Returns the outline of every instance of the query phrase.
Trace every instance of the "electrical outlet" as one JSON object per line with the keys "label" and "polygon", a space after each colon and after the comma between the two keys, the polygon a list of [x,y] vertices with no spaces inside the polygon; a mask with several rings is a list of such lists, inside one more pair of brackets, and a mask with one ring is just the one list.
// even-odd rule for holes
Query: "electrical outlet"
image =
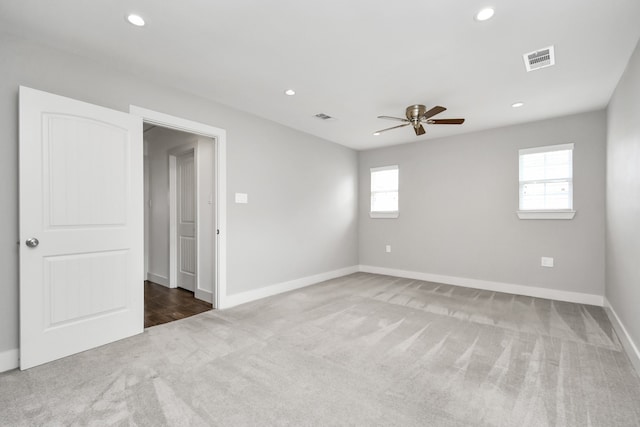
{"label": "electrical outlet", "polygon": [[385,249],[386,253],[390,253],[391,251],[391,245],[386,245]]}
{"label": "electrical outlet", "polygon": [[554,267],[554,258],[550,257],[541,257],[541,266],[544,267]]}

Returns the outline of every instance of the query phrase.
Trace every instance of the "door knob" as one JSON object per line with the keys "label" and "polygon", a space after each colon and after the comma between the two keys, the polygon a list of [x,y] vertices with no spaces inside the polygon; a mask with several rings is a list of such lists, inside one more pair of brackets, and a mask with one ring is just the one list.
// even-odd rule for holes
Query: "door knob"
{"label": "door knob", "polygon": [[28,238],[25,243],[28,247],[33,248],[37,247],[39,244],[39,240],[36,238]]}

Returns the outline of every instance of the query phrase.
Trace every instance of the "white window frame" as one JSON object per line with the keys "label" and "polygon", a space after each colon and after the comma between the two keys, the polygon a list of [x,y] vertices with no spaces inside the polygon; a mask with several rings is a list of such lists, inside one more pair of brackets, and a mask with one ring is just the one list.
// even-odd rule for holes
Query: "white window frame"
{"label": "white window frame", "polygon": [[[370,181],[370,214],[369,212],[371,218],[398,218],[399,214],[399,165],[389,165],[380,167],[370,168],[370,175],[369,173]],[[394,211],[373,211],[372,208],[373,208],[372,204],[373,196],[375,192],[371,189],[371,178],[374,172],[378,172],[385,171],[388,170],[398,170],[398,188],[395,190],[398,194],[398,210]]]}
{"label": "white window frame", "polygon": [[[573,208],[573,166],[571,176],[569,180],[569,190],[570,204],[571,208],[567,209],[524,210],[518,210],[517,214],[520,219],[562,219],[569,220],[574,218],[576,212]],[[557,180],[551,179],[547,179],[532,181],[520,181],[520,160],[522,155],[568,150],[572,150],[572,165],[573,159],[574,143],[563,144],[530,148],[519,150],[518,163],[519,167],[518,194],[518,206],[520,206],[521,188],[524,184],[533,183],[541,183],[554,182]]]}

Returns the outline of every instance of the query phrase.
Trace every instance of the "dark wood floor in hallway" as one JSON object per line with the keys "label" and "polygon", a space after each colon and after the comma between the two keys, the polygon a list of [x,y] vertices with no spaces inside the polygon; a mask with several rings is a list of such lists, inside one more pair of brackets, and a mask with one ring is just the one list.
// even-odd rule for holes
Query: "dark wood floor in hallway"
{"label": "dark wood floor in hallway", "polygon": [[144,317],[144,327],[146,328],[162,324],[192,316],[212,309],[212,304],[210,304],[195,298],[192,292],[179,288],[169,288],[149,281],[145,281],[144,293],[145,297],[144,308],[145,312]]}

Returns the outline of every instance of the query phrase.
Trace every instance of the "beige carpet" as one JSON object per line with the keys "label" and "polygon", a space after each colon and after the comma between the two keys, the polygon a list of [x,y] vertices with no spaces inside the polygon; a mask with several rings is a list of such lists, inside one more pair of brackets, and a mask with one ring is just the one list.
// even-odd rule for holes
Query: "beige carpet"
{"label": "beige carpet", "polygon": [[23,372],[14,371],[0,375],[0,426],[52,425],[193,426],[348,425],[373,426],[640,426],[640,382],[601,308],[462,288],[363,273],[356,274],[220,312],[210,312],[147,330],[141,335]]}

